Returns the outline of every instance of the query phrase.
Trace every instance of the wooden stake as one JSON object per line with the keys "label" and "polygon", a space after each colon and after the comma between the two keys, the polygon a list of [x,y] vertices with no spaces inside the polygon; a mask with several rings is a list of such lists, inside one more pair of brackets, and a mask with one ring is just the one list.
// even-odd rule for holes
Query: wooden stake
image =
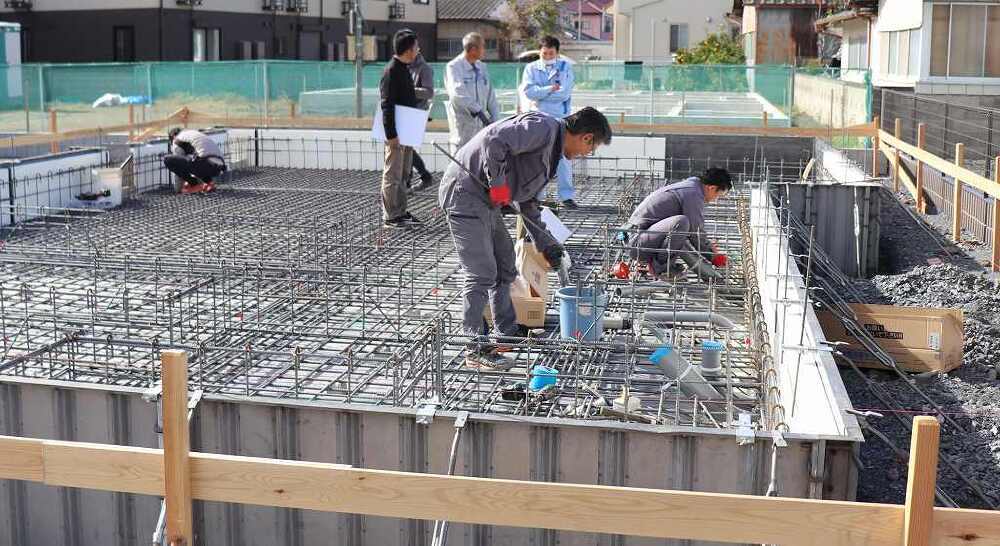
{"label": "wooden stake", "polygon": [[875,135],[873,138],[872,177],[878,177],[879,175],[880,154],[879,147],[880,139],[879,135],[880,127],[880,117],[875,115],[873,122],[875,131]]}
{"label": "wooden stake", "polygon": [[929,416],[918,416],[913,419],[904,516],[904,546],[929,546],[934,522],[934,504],[939,442],[940,426],[936,418]]}
{"label": "wooden stake", "polygon": [[[893,184],[894,191],[898,193],[899,191],[899,175],[900,153],[899,148],[894,149],[892,171],[891,175]],[[896,118],[894,124],[894,137],[897,139],[901,139],[901,122],[900,118]]]}
{"label": "wooden stake", "polygon": [[[917,210],[921,213],[926,213],[926,203],[924,198],[923,179],[924,164],[920,157],[916,158],[915,177],[915,185],[917,194],[916,198],[917,202]],[[926,145],[926,127],[925,123],[919,123],[917,130],[917,142],[916,144],[919,149],[923,150]]]}
{"label": "wooden stake", "polygon": [[135,131],[134,130],[135,117],[134,104],[129,103],[128,108],[128,123],[129,127],[128,134],[129,141],[133,141]]}
{"label": "wooden stake", "polygon": [[[993,271],[1000,271],[1000,195],[994,195],[993,204],[993,222],[992,245],[992,267]],[[995,157],[993,173],[996,184],[1000,189],[1000,156]]]}
{"label": "wooden stake", "polygon": [[296,103],[291,101],[290,106],[290,117],[294,119],[295,117],[296,119]]}
{"label": "wooden stake", "polygon": [[762,114],[762,126],[766,128],[767,126],[768,128],[768,115],[767,111],[763,111]]}
{"label": "wooden stake", "polygon": [[185,351],[163,351],[161,359],[163,398],[164,484],[166,511],[166,538],[168,543],[191,544],[193,536],[192,531],[192,493],[189,460],[190,445],[188,413],[187,355]]}
{"label": "wooden stake", "polygon": [[50,153],[59,153],[59,142],[55,138],[58,132],[57,119],[57,114],[55,108],[49,110],[49,133],[54,136],[50,143]]}
{"label": "wooden stake", "polygon": [[620,123],[624,124],[625,122],[625,112],[623,111],[621,112],[620,113]]}
{"label": "wooden stake", "polygon": [[[960,178],[954,176],[953,199],[953,208],[952,212],[953,218],[953,240],[957,242],[961,240],[962,208],[963,184]],[[955,158],[954,162],[957,166],[962,167],[964,162],[965,145],[962,143],[955,144]]]}

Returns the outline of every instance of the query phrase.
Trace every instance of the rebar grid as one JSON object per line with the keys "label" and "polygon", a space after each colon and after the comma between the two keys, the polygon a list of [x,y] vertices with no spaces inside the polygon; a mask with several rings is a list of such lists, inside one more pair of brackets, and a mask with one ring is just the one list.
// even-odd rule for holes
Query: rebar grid
{"label": "rebar grid", "polygon": [[[0,326],[3,342],[1,373],[136,387],[153,386],[159,379],[159,350],[180,347],[191,352],[191,381],[207,393],[415,407],[434,400],[440,408],[543,417],[619,418],[646,423],[729,427],[742,412],[763,420],[760,359],[745,317],[748,285],[741,262],[743,243],[738,220],[739,195],[711,206],[706,215],[708,233],[732,259],[728,277],[722,286],[704,285],[691,276],[649,294],[622,296],[614,288],[643,286],[640,280],[608,280],[609,266],[628,256],[614,241],[614,229],[656,183],[650,174],[578,179],[580,210],[560,213],[574,234],[567,244],[578,284],[598,285],[611,295],[607,314],[633,319],[636,329],[609,331],[596,343],[560,339],[551,303],[544,333],[517,345],[510,355],[521,364],[509,372],[485,372],[462,367],[466,342],[459,332],[461,274],[447,226],[434,206],[434,191],[412,199],[411,209],[426,225],[403,232],[381,228],[377,173],[353,171],[259,169],[235,175],[232,185],[210,195],[182,196],[154,192],[122,209],[92,217],[29,222],[12,233],[0,255]],[[722,398],[703,400],[685,394],[646,360],[664,336],[691,362],[700,362],[699,343],[710,338],[724,342],[724,374],[709,380]],[[530,368],[539,362],[560,370],[556,391],[506,401],[502,393],[518,381],[528,382]],[[647,312],[694,310],[717,312],[737,325],[728,331],[706,323],[679,323],[660,328],[642,320]],[[624,392],[641,400],[641,407],[622,416],[609,407]]]}

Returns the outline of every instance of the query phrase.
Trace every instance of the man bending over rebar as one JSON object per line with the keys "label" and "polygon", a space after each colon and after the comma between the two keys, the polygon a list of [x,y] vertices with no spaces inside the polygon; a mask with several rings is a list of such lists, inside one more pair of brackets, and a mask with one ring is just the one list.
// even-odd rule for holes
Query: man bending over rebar
{"label": "man bending over rebar", "polygon": [[622,239],[627,242],[632,237],[631,257],[647,261],[650,274],[660,280],[672,281],[682,276],[688,268],[694,270],[703,281],[721,279],[716,268],[723,268],[727,262],[727,256],[719,251],[717,245],[708,239],[704,230],[704,209],[706,204],[714,202],[725,195],[732,187],[731,175],[723,168],[709,168],[702,175],[664,186],[647,195],[630,217],[628,223],[622,226]]}
{"label": "man bending over rebar", "polygon": [[178,178],[175,186],[177,193],[199,193],[214,190],[213,180],[228,169],[219,147],[211,138],[197,130],[174,128],[168,132],[168,155],[163,158],[164,166]]}
{"label": "man bending over rebar", "polygon": [[457,163],[450,164],[443,176],[439,189],[439,204],[445,213],[464,274],[463,295],[463,333],[472,338],[465,361],[468,367],[507,370],[515,363],[501,354],[498,346],[483,334],[485,306],[489,303],[494,319],[494,336],[499,341],[525,337],[526,329],[518,325],[509,289],[517,274],[512,240],[503,222],[501,209],[509,204],[517,207],[536,246],[554,268],[560,265],[564,250],[544,226],[536,196],[555,174],[561,157],[575,158],[592,154],[598,146],[609,143],[613,134],[607,120],[597,109],[587,107],[562,119],[537,112],[524,113],[495,123],[480,131],[457,151]]}

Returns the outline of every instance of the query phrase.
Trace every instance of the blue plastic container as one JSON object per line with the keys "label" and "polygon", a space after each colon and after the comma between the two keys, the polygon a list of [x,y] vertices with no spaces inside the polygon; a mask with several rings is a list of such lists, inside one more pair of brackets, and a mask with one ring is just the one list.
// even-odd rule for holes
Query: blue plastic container
{"label": "blue plastic container", "polygon": [[589,341],[598,341],[603,333],[603,320],[608,299],[604,293],[589,287],[582,289],[578,296],[576,287],[565,287],[558,290],[555,297],[559,300],[560,324],[560,333],[562,338],[567,339]]}
{"label": "blue plastic container", "polygon": [[531,377],[529,383],[529,389],[533,391],[538,391],[550,385],[554,385],[557,379],[558,371],[553,368],[539,364],[534,366],[531,372]]}

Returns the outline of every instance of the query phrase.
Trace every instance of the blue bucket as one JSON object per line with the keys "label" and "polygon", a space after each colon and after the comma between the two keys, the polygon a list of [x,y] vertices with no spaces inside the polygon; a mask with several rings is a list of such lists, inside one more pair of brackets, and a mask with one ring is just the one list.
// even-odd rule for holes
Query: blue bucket
{"label": "blue bucket", "polygon": [[579,339],[583,341],[598,341],[603,333],[603,320],[608,299],[604,293],[593,288],[583,288],[578,296],[576,287],[565,287],[558,290],[555,297],[559,300],[560,324],[560,333],[562,338],[574,340]]}
{"label": "blue bucket", "polygon": [[539,364],[534,366],[531,372],[531,377],[529,383],[529,389],[533,391],[538,391],[550,385],[554,385],[556,382],[558,373],[556,369]]}

